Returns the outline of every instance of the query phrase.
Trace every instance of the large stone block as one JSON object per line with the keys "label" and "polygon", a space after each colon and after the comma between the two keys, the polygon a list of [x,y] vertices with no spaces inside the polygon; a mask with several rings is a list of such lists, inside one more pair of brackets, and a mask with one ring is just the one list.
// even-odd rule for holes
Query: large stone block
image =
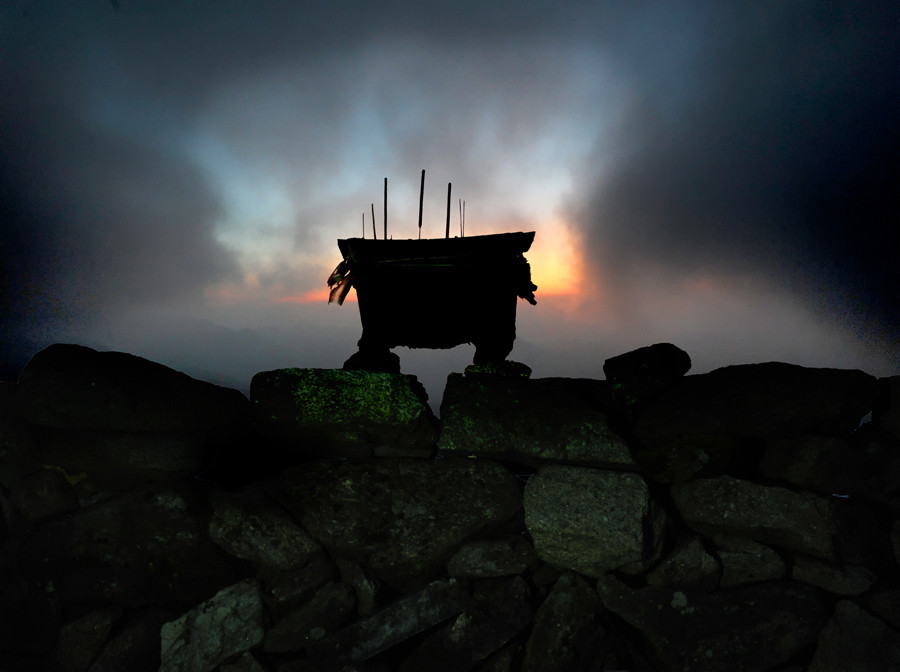
{"label": "large stone block", "polygon": [[774,580],[783,579],[788,571],[782,557],[770,547],[742,537],[715,536],[716,553],[722,565],[722,575],[719,584],[720,589],[732,588],[736,586]]}
{"label": "large stone block", "polygon": [[259,583],[252,579],[248,579],[221,590],[211,598],[175,620],[164,624],[161,629],[161,659],[160,672],[211,672],[221,663],[262,643],[264,636],[264,612]]}
{"label": "large stone block", "polygon": [[461,584],[454,579],[434,581],[415,592],[398,599],[369,617],[355,622],[329,635],[312,645],[309,650],[310,659],[322,663],[325,669],[341,669],[342,664],[364,662],[408,639],[461,613],[465,608],[466,596]]}
{"label": "large stone block", "polygon": [[647,484],[639,475],[563,465],[544,465],[530,479],[525,489],[525,522],[539,556],[552,565],[596,577],[614,569],[633,573],[643,570],[658,555],[664,515],[651,498]]}
{"label": "large stone block", "polygon": [[199,435],[217,440],[230,438],[249,429],[250,407],[247,398],[238,391],[197,380],[163,365],[134,355],[120,352],[100,352],[80,345],[54,344],[36,354],[21,372],[16,395],[16,412],[31,425],[72,429],[185,434]]}
{"label": "large stone block", "polygon": [[31,427],[14,413],[14,404],[17,388],[16,383],[0,382],[0,486],[8,488],[16,478],[36,471],[41,467],[35,451],[35,446]]}
{"label": "large stone block", "polygon": [[418,672],[426,669],[435,672],[456,672],[460,670],[469,670],[505,645],[532,621],[534,610],[530,603],[530,589],[522,577],[517,576],[512,578],[477,582],[464,612],[429,636],[400,666],[399,672]]}
{"label": "large stone block", "polygon": [[143,432],[80,430],[41,427],[34,430],[38,446],[36,453],[42,463],[65,474],[80,498],[84,499],[100,491],[108,492],[124,490],[149,482],[170,483],[199,472],[208,461],[213,452],[203,437],[198,435]]}
{"label": "large stone block", "polygon": [[710,589],[715,587],[719,581],[720,567],[718,560],[705,549],[702,538],[698,536],[686,536],[678,541],[670,553],[646,577],[647,583],[652,586],[678,588],[676,589],[695,588]]}
{"label": "large stone block", "polygon": [[781,487],[762,485],[743,480],[724,476],[673,485],[671,490],[674,503],[687,524],[700,533],[712,536],[718,534],[741,536],[766,544],[830,560],[838,560],[839,518],[835,509],[837,504],[834,500],[805,492],[798,492]]}
{"label": "large stone block", "polygon": [[864,440],[856,435],[850,440],[838,437],[815,436],[775,439],[768,441],[760,465],[760,470],[767,478],[788,482],[801,488],[828,495],[835,493],[884,501],[900,488],[900,453],[896,445]]}
{"label": "large stone block", "polygon": [[803,367],[789,364],[772,363],[730,366],[701,375],[687,376],[641,409],[635,420],[634,433],[639,443],[634,456],[656,479],[669,482],[754,469],[758,458],[749,447],[760,439],[809,435],[844,435],[855,429],[863,417],[873,409],[877,392],[876,379],[861,371]]}
{"label": "large stone block", "polygon": [[900,635],[877,617],[872,615],[854,602],[843,600],[836,605],[833,615],[821,632],[815,654],[809,668],[809,672],[868,672],[878,670],[890,671],[900,669]]}
{"label": "large stone block", "polygon": [[685,375],[691,367],[691,360],[687,353],[671,343],[659,343],[631,351],[608,359],[604,362],[603,369],[606,379],[610,382],[614,396],[618,402],[627,407],[637,407],[656,397]]}
{"label": "large stone block", "polygon": [[92,672],[118,672],[125,670],[132,672],[158,672],[160,665],[161,638],[160,633],[163,624],[174,614],[160,607],[149,607],[138,611],[125,618],[124,623],[117,625],[113,635],[103,646],[88,670]]}
{"label": "large stone block", "polygon": [[262,649],[268,653],[287,653],[299,651],[320,640],[339,626],[349,620],[355,609],[356,603],[352,588],[342,583],[331,582],[319,589],[307,602],[288,613],[285,617],[267,630]]}
{"label": "large stone block", "polygon": [[523,672],[566,672],[573,669],[584,669],[576,664],[583,661],[588,653],[597,664],[603,654],[604,643],[598,642],[595,636],[599,621],[599,601],[597,593],[584,578],[574,573],[567,573],[561,576],[535,614],[534,625],[526,646],[521,668]]}
{"label": "large stone block", "polygon": [[327,455],[369,456],[381,447],[432,449],[437,436],[436,421],[427,402],[427,394],[415,377],[401,374],[331,369],[282,369],[255,374],[251,382],[251,398],[256,426],[263,434],[281,444],[305,452]]}
{"label": "large stone block", "polygon": [[900,376],[891,376],[891,377],[879,379],[879,396],[873,416],[873,422],[882,430],[889,433],[896,439],[900,440]]}
{"label": "large stone block", "polygon": [[452,577],[485,578],[507,576],[524,573],[540,562],[533,547],[523,535],[514,535],[504,539],[471,541],[463,545],[447,563],[447,571]]}
{"label": "large stone block", "polygon": [[209,536],[218,545],[231,555],[254,563],[282,570],[296,569],[306,564],[320,548],[293,520],[281,507],[266,498],[262,492],[247,491],[239,493],[217,492],[211,496],[212,514],[209,526]]}
{"label": "large stone block", "polygon": [[421,585],[441,572],[450,556],[470,537],[482,531],[501,528],[522,512],[522,490],[520,482],[500,465],[492,461],[446,458],[441,460],[395,459],[374,459],[358,463],[344,462],[322,462],[290,469],[283,474],[284,504],[313,538],[335,556],[349,558],[395,586],[406,589]]}
{"label": "large stone block", "polygon": [[688,670],[699,672],[763,672],[788,662],[815,642],[827,616],[826,608],[816,589],[804,584],[764,583],[719,593],[700,591],[682,591],[650,587],[633,590],[612,576],[605,576],[597,584],[602,604],[644,635],[655,660],[654,670],[677,672]]}
{"label": "large stone block", "polygon": [[230,560],[207,536],[208,516],[205,494],[192,482],[185,482],[169,488],[147,486],[104,499],[63,518],[45,524],[23,539],[21,554],[27,571],[34,581],[51,581],[60,597],[65,601],[126,606],[139,606],[151,604],[192,605],[207,598],[234,578],[234,569]]}
{"label": "large stone block", "polygon": [[628,446],[611,425],[609,411],[613,408],[608,384],[602,381],[558,378],[534,379],[520,377],[465,373],[449,375],[441,406],[441,425],[438,448],[442,452],[499,458],[534,464],[548,460],[623,467],[634,465]]}

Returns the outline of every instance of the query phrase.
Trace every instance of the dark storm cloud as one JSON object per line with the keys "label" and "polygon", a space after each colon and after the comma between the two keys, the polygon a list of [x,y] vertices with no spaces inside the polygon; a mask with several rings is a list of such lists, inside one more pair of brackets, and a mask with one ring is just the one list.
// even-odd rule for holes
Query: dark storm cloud
{"label": "dark storm cloud", "polygon": [[[2,240],[2,314],[4,331],[15,332],[29,340],[38,340],[47,329],[76,323],[83,327],[122,308],[197,295],[209,281],[227,277],[237,269],[229,253],[215,241],[212,229],[220,207],[200,173],[169,147],[151,123],[140,133],[130,134],[103,127],[91,116],[92,94],[111,82],[100,82],[90,66],[94,48],[103,50],[103,31],[86,22],[92,10],[80,14],[63,5],[58,13],[45,5],[25,4],[21,16],[7,12],[2,25],[6,33],[0,69],[3,90],[0,165]],[[119,109],[124,126],[148,110]]]}
{"label": "dark storm cloud", "polygon": [[[896,4],[844,2],[336,2],[122,0],[91,3],[15,0],[0,7],[0,306],[3,337],[57,338],[53,324],[89,324],[127,307],[189,303],[211,285],[241,279],[245,240],[269,234],[257,223],[240,231],[255,188],[274,184],[289,194],[294,207],[284,257],[269,260],[255,274],[262,287],[302,286],[320,271],[305,268],[319,239],[334,240],[335,204],[353,203],[343,235],[355,235],[358,211],[379,195],[381,176],[391,175],[393,202],[414,199],[419,168],[429,168],[429,195],[452,178],[455,193],[469,199],[473,227],[492,199],[510,204],[503,216],[524,217],[522,177],[549,171],[579,155],[591,155],[582,164],[559,167],[575,176],[569,206],[585,239],[585,260],[623,302],[633,301],[649,269],[674,282],[700,275],[747,278],[790,290],[833,311],[831,296],[858,303],[860,313],[895,315],[897,272],[884,231],[897,225],[898,26]],[[539,150],[542,136],[583,147]],[[242,202],[228,188],[242,187]]]}
{"label": "dark storm cloud", "polygon": [[650,268],[663,273],[669,282],[698,276],[747,277],[792,291],[831,312],[848,309],[869,320],[880,319],[896,327],[900,313],[895,237],[900,215],[900,143],[900,71],[897,3],[665,3],[634,14],[608,54],[624,77],[628,89],[619,128],[595,150],[583,189],[592,196],[576,208],[597,271],[624,303],[632,299],[629,290]]}

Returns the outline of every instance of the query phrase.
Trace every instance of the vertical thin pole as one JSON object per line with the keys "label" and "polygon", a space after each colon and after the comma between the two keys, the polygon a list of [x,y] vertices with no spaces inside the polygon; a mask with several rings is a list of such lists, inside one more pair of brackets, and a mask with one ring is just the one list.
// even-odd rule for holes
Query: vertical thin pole
{"label": "vertical thin pole", "polygon": [[365,238],[365,225],[364,220],[365,214],[363,211],[362,216],[362,237]]}
{"label": "vertical thin pole", "polygon": [[371,206],[372,219],[373,233],[373,240],[377,239],[376,228],[375,218],[374,211],[374,203],[372,203]]}
{"label": "vertical thin pole", "polygon": [[459,202],[459,219],[460,233],[460,237],[464,236],[463,235],[462,224],[462,200],[460,197]]}
{"label": "vertical thin pole", "polygon": [[423,207],[424,186],[425,180],[425,169],[422,169],[421,176],[420,197],[419,206],[418,229],[418,236],[420,240],[421,238],[422,221]]}
{"label": "vertical thin pole", "polygon": [[384,195],[383,199],[384,203],[383,208],[383,239],[387,241],[387,197],[388,181],[386,176],[384,179]]}
{"label": "vertical thin pole", "polygon": [[446,214],[445,238],[449,238],[450,230],[450,222],[451,200],[451,191],[452,183],[448,183],[447,209]]}

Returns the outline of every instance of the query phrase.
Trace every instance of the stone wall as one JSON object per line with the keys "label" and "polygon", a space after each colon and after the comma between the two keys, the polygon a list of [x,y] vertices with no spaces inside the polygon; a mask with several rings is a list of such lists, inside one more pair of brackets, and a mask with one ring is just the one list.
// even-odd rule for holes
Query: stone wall
{"label": "stone wall", "polygon": [[690,358],[675,346],[660,344],[606,360],[606,380],[532,379],[524,365],[473,367],[449,377],[438,420],[415,378],[398,374],[299,369],[262,372],[252,379],[251,399],[131,355],[58,344],[36,354],[16,383],[0,383],[0,670],[258,672],[469,670],[481,671],[764,670],[827,672],[900,669],[900,377],[878,380],[860,371],[813,369],[778,363],[726,367],[704,375],[688,375]]}

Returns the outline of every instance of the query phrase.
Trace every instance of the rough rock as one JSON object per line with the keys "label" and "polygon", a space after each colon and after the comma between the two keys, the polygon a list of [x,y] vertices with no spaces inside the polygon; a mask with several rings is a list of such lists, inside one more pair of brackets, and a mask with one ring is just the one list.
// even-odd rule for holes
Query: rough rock
{"label": "rough rock", "polygon": [[336,561],[340,575],[341,582],[349,586],[353,589],[356,599],[356,605],[357,613],[361,616],[369,616],[375,613],[379,587],[377,583],[368,577],[362,567],[356,563],[339,557]]}
{"label": "rough rock", "polygon": [[611,384],[614,397],[621,404],[627,407],[636,407],[654,398],[670,387],[691,369],[691,361],[689,355],[675,345],[668,343],[660,343],[634,350],[608,359],[604,362],[603,369],[606,378]]}
{"label": "rough rock", "polygon": [[370,460],[358,463],[342,462],[325,462],[297,467],[283,472],[284,504],[310,534],[332,554],[353,560],[378,577],[399,588],[410,589],[423,584],[440,573],[450,555],[467,539],[480,531],[498,527],[509,521],[522,510],[522,488],[516,478],[497,463],[485,460],[448,458],[440,460]]}
{"label": "rough rock", "polygon": [[100,500],[64,518],[47,523],[23,539],[22,556],[27,562],[27,571],[37,580],[51,579],[61,598],[69,601],[127,606],[154,604],[193,605],[207,598],[232,580],[233,568],[228,558],[207,537],[208,516],[205,495],[190,481],[171,488],[146,486]]}
{"label": "rough rock", "polygon": [[262,650],[271,653],[285,653],[296,652],[306,648],[313,642],[318,641],[348,620],[356,606],[356,600],[352,588],[342,583],[332,582],[319,589],[308,602],[290,612],[266,632]]}
{"label": "rough rock", "polygon": [[896,563],[900,566],[900,519],[894,521],[890,534],[890,541],[893,554]]}
{"label": "rough rock", "polygon": [[105,431],[50,428],[35,428],[35,437],[41,462],[64,473],[82,500],[100,491],[107,492],[124,490],[150,482],[171,483],[200,471],[211,452],[203,435]]}
{"label": "rough rock", "polygon": [[785,663],[814,643],[827,617],[827,613],[816,589],[805,584],[773,583],[757,584],[720,593],[697,591],[678,591],[652,587],[632,589],[612,576],[605,576],[597,584],[602,604],[643,634],[653,655],[656,670],[710,672],[763,672]]}
{"label": "rough rock", "polygon": [[447,564],[448,575],[459,578],[487,578],[507,576],[523,573],[540,561],[531,543],[521,535],[514,535],[504,539],[467,542],[451,557]]}
{"label": "rough rock", "polygon": [[900,669],[900,634],[888,627],[884,622],[868,613],[853,602],[844,599],[836,605],[832,616],[822,631],[818,641],[818,646],[807,672],[871,672],[877,670],[887,671]]}
{"label": "rough rock", "polygon": [[554,378],[536,379],[468,373],[449,375],[441,406],[441,426],[437,449],[441,452],[499,458],[533,464],[546,460],[626,467],[634,465],[628,446],[611,425],[609,412],[612,408],[608,384],[602,381]]}
{"label": "rough rock", "polygon": [[686,523],[700,534],[742,536],[767,544],[830,560],[837,560],[836,538],[838,531],[838,524],[835,512],[836,503],[831,499],[774,486],[767,486],[725,476],[672,485],[671,489],[673,501]]}
{"label": "rough rock", "polygon": [[92,665],[88,668],[88,672],[118,672],[125,670],[132,672],[157,672],[160,666],[160,628],[171,614],[157,607],[152,607],[133,614],[114,636],[105,643]]}
{"label": "rough rock", "polygon": [[455,672],[469,669],[495,652],[526,627],[534,616],[529,601],[530,591],[525,581],[520,577],[506,579],[488,580],[478,582],[464,612],[429,636],[401,665],[400,672],[415,672],[426,669],[436,672]]}
{"label": "rough rock", "polygon": [[697,536],[686,536],[680,540],[666,558],[647,574],[647,583],[652,586],[686,589],[694,588],[713,589],[719,582],[720,567],[717,559],[706,550],[702,538]]}
{"label": "rough rock", "polygon": [[539,557],[550,564],[594,577],[616,569],[634,573],[646,568],[656,557],[660,547],[663,515],[651,499],[646,482],[636,474],[561,465],[545,465],[529,480],[525,490],[525,523]]}
{"label": "rough rock", "polygon": [[728,472],[734,474],[753,468],[758,457],[751,449],[754,440],[807,435],[844,435],[856,428],[861,418],[871,411],[876,397],[876,378],[857,370],[817,369],[772,362],[763,364],[729,366],[701,375],[687,376],[641,409],[636,418],[634,432],[639,444],[634,456],[655,479],[668,482],[676,482],[699,476],[712,476]]}
{"label": "rough rock", "polygon": [[323,369],[282,369],[255,374],[250,391],[256,426],[266,436],[282,445],[293,447],[297,451],[323,455],[369,456],[380,447],[401,448],[433,448],[437,436],[436,423],[424,389],[415,377],[401,374],[351,370]]}
{"label": "rough rock", "polygon": [[778,553],[766,545],[744,538],[719,535],[714,538],[717,554],[722,566],[722,574],[719,585],[721,589],[747,584],[780,579],[784,578],[787,572],[785,562]]}
{"label": "rough rock", "polygon": [[238,391],[197,380],[163,365],[130,354],[118,352],[101,352],[79,345],[55,344],[37,353],[20,373],[15,403],[18,414],[30,424],[67,429],[76,429],[179,434],[198,434],[215,439],[225,439],[248,430],[250,417],[249,401]]}
{"label": "rough rock", "polygon": [[222,590],[205,602],[199,605],[179,618],[163,625],[161,631],[161,663],[158,672],[211,672],[221,663],[260,644],[264,637],[264,613],[259,584],[256,580],[251,579],[242,581]]}
{"label": "rough rock", "polygon": [[364,662],[423,631],[459,614],[465,609],[466,597],[461,584],[454,579],[434,581],[417,592],[406,595],[369,617],[355,622],[337,631],[310,647],[310,658],[334,667],[341,664]]}
{"label": "rough rock", "polygon": [[831,593],[843,596],[856,596],[866,592],[875,584],[877,577],[873,571],[865,567],[849,565],[836,565],[814,558],[794,554],[790,578],[797,581],[801,581],[818,586]]}
{"label": "rough rock", "polygon": [[515,662],[518,647],[515,639],[480,663],[474,668],[476,672],[516,672]]}
{"label": "rough rock", "polygon": [[211,497],[212,513],[209,525],[209,535],[212,540],[231,555],[257,564],[271,566],[284,571],[304,566],[320,548],[309,536],[282,508],[256,490],[240,493],[216,493]]}
{"label": "rough rock", "polygon": [[878,383],[879,389],[879,397],[873,415],[873,423],[882,430],[888,433],[896,439],[900,441],[900,375],[879,379]]}
{"label": "rough rock", "polygon": [[568,672],[572,670],[577,659],[589,653],[598,663],[604,652],[596,650],[604,646],[595,636],[598,620],[599,599],[596,591],[579,574],[567,573],[561,576],[538,609],[534,619],[534,624],[526,646],[521,668],[522,672]]}
{"label": "rough rock", "polygon": [[79,504],[75,493],[63,474],[54,469],[44,469],[16,479],[10,490],[10,501],[26,521],[33,524],[78,510]]}
{"label": "rough rock", "polygon": [[54,593],[51,584],[44,584],[42,594],[18,595],[0,594],[0,669],[4,669],[2,653],[14,651],[32,658],[52,651],[58,639],[62,618],[62,606]]}
{"label": "rough rock", "polygon": [[892,589],[868,596],[864,601],[865,607],[875,615],[891,625],[896,630],[900,630],[900,589]]}
{"label": "rough rock", "polygon": [[37,471],[40,467],[34,448],[34,443],[31,427],[15,414],[14,402],[18,386],[14,383],[0,381],[0,486],[8,488],[16,478]]}
{"label": "rough rock", "polygon": [[233,662],[223,664],[218,667],[218,672],[266,672],[251,652],[245,652]]}
{"label": "rough rock", "polygon": [[320,588],[335,578],[338,573],[323,551],[312,556],[307,563],[296,569],[284,571],[265,565],[260,565],[257,569],[257,576],[263,584],[263,598],[267,609],[276,620],[283,618],[287,612],[303,604]]}
{"label": "rough rock", "polygon": [[85,672],[97,656],[113,627],[122,618],[122,609],[114,607],[108,607],[93,610],[61,627],[57,642],[55,659],[62,672]]}
{"label": "rough rock", "polygon": [[895,446],[857,440],[852,442],[840,437],[804,436],[785,439],[774,439],[768,442],[760,464],[760,471],[768,478],[786,481],[807,490],[829,495],[836,494],[883,499],[900,488],[900,452]]}
{"label": "rough rock", "polygon": [[[143,359],[63,346],[35,357],[21,398],[19,384],[0,384],[0,670],[42,672],[158,671],[165,623],[169,656],[176,641],[201,656],[182,667],[217,672],[388,672],[436,668],[473,671],[778,670],[778,672],[900,668],[893,657],[900,629],[897,566],[900,559],[900,473],[897,437],[890,434],[894,378],[877,382],[877,399],[868,402],[869,377],[859,373],[770,365],[732,368],[685,379],[677,366],[680,351],[656,347],[613,359],[608,381],[529,379],[527,367],[512,363],[471,366],[457,379],[472,404],[478,386],[525,390],[490,404],[508,403],[505,435],[491,440],[525,444],[532,439],[522,428],[534,423],[548,449],[529,448],[508,462],[495,462],[474,451],[434,459],[434,418],[428,411],[431,438],[427,447],[410,438],[419,428],[386,409],[379,436],[361,437],[380,406],[364,409],[368,419],[339,428],[360,442],[344,444],[353,460],[310,460],[311,442],[300,438],[248,437],[247,417],[254,407],[235,391],[221,393]],[[566,428],[604,413],[608,427],[639,457],[633,463],[573,463],[560,406],[578,407]],[[324,408],[340,395],[326,384],[316,392],[313,379],[305,411]],[[416,409],[426,404],[413,379],[398,375],[391,378],[415,398]],[[181,394],[173,422],[159,427],[151,421]],[[237,586],[252,587],[248,601],[215,602]],[[237,393],[245,420],[234,420],[224,410]],[[537,474],[515,477],[520,471],[512,462],[537,464]],[[300,407],[291,393],[287,424],[296,423]],[[854,416],[867,404],[873,421],[858,424]],[[474,443],[491,435],[475,427],[465,429]],[[683,415],[670,397],[688,397]],[[180,640],[171,632],[173,622],[184,622]]]}

